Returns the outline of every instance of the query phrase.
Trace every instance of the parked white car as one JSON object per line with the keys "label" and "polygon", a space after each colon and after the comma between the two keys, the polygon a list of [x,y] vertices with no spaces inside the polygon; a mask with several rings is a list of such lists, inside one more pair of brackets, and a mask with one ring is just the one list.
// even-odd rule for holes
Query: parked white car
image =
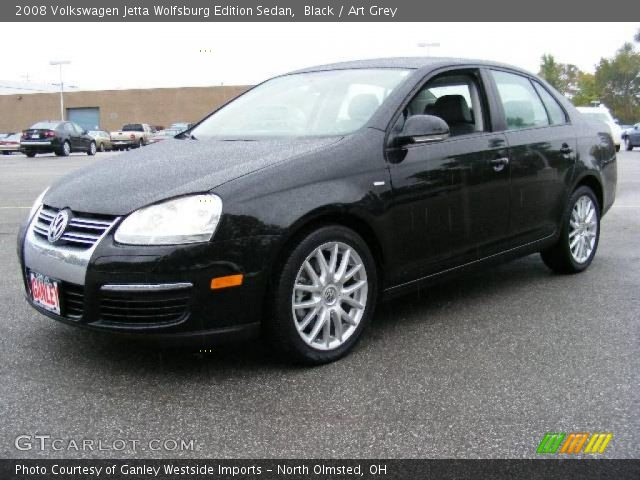
{"label": "parked white car", "polygon": [[577,110],[586,115],[594,120],[604,122],[609,126],[615,145],[617,151],[619,151],[622,143],[622,130],[618,124],[615,121],[608,108],[603,105],[596,107],[577,107]]}

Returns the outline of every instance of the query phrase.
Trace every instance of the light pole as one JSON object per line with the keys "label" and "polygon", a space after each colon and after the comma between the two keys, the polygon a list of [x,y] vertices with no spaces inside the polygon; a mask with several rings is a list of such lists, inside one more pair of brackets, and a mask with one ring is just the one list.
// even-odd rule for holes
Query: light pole
{"label": "light pole", "polygon": [[417,42],[417,47],[422,48],[426,48],[426,53],[428,57],[430,53],[430,48],[435,48],[440,47],[440,43],[438,42],[424,43],[426,42],[419,42],[418,44]]}
{"label": "light pole", "polygon": [[49,62],[50,65],[55,66],[59,66],[60,86],[60,119],[64,121],[64,100],[63,98],[64,86],[62,74],[62,66],[72,63],[67,60],[55,60]]}

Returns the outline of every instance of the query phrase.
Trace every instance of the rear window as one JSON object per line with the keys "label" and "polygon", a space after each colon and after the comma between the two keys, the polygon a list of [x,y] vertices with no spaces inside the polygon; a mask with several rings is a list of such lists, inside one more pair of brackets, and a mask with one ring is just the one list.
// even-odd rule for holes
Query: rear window
{"label": "rear window", "polygon": [[126,126],[125,124],[122,130],[125,131],[144,131],[143,125],[141,124],[127,124]]}
{"label": "rear window", "polygon": [[60,122],[38,122],[31,126],[31,129],[46,129],[55,130],[60,124]]}

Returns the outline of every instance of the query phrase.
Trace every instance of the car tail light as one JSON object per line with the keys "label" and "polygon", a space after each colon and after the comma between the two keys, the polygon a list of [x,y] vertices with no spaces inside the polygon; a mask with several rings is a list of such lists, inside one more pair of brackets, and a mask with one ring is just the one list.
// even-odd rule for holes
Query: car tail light
{"label": "car tail light", "polygon": [[55,136],[55,132],[50,130],[44,133],[45,137],[53,137]]}
{"label": "car tail light", "polygon": [[28,138],[28,134],[27,131],[23,131],[21,136],[21,140],[22,138],[23,140]]}
{"label": "car tail light", "polygon": [[131,140],[135,140],[135,134],[131,134],[130,137]]}

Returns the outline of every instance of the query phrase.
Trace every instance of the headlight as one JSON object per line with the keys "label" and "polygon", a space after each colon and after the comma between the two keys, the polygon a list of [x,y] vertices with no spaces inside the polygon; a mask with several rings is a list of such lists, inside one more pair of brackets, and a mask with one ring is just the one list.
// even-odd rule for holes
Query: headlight
{"label": "headlight", "polygon": [[124,220],[115,233],[115,240],[120,243],[138,245],[159,245],[178,244],[202,242],[210,240],[218,224],[222,210],[222,201],[218,196],[211,194],[203,194],[177,198],[172,200],[142,208],[132,213]]}
{"label": "headlight", "polygon": [[33,204],[30,210],[28,220],[29,222],[33,217],[42,204],[43,199],[45,195],[49,189],[49,187],[47,187],[36,199]]}

